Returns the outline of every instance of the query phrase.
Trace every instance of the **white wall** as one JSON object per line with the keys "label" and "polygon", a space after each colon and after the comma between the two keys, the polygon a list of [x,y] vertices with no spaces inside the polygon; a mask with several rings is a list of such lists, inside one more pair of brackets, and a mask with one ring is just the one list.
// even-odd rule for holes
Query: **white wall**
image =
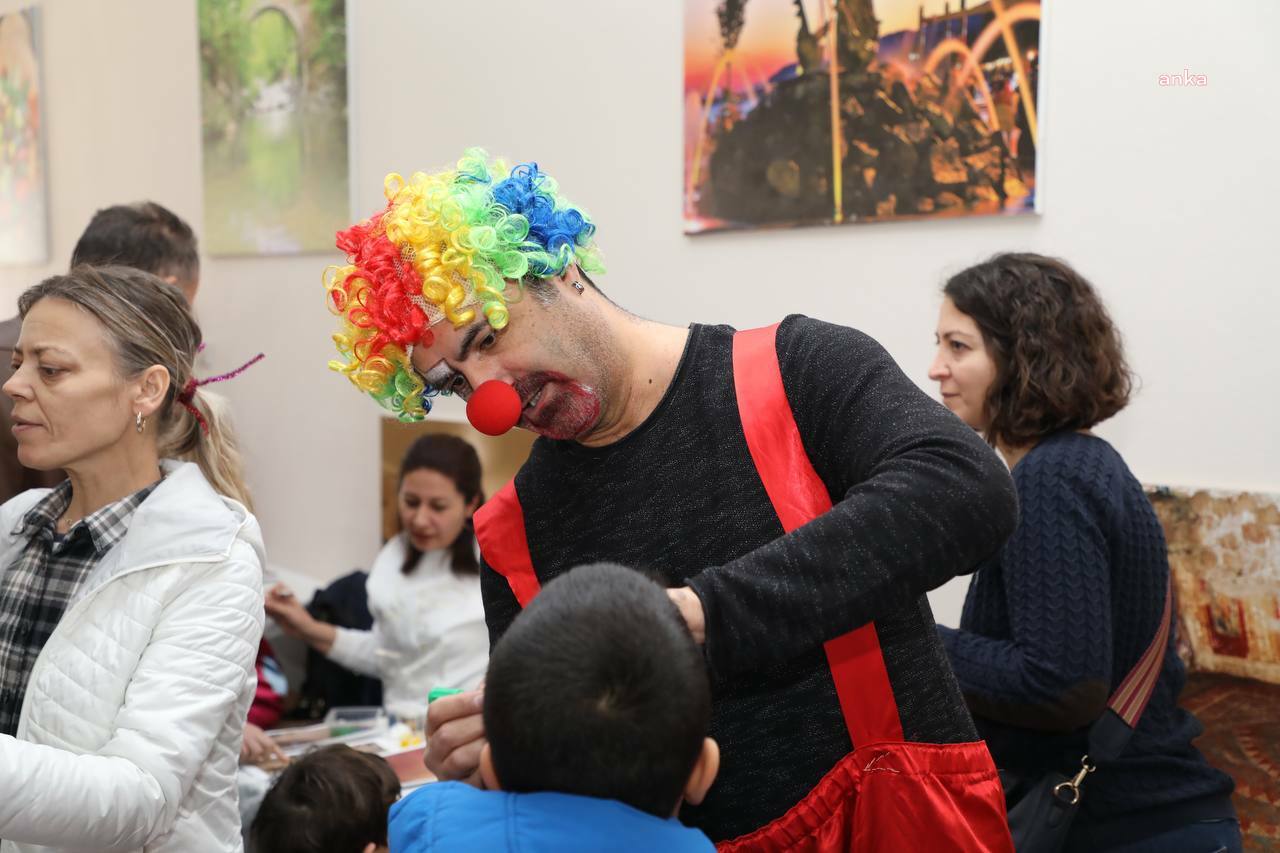
{"label": "white wall", "polygon": [[[1280,5],[1266,0],[1223,0],[1212,5],[1184,0],[1049,0],[1042,59],[1043,216],[687,236],[681,235],[682,5],[678,0],[494,0],[472,3],[414,0],[350,0],[353,199],[362,216],[380,208],[383,173],[441,166],[477,143],[516,159],[537,159],[597,220],[610,271],[601,284],[624,304],[653,319],[759,325],[795,311],[854,325],[876,336],[925,388],[939,286],[947,274],[1000,249],[1030,249],[1065,256],[1102,290],[1123,330],[1144,388],[1129,409],[1102,428],[1143,481],[1280,491],[1276,356],[1263,340],[1280,314],[1280,277],[1266,260],[1275,241],[1280,179],[1274,156],[1279,135],[1273,69],[1263,42],[1280,30]],[[318,279],[330,256],[295,258],[207,259],[199,305],[217,367],[264,348],[269,359],[224,390],[236,403],[273,561],[324,578],[368,561],[378,536],[377,412],[327,370],[329,321]],[[8,305],[22,288],[63,263],[94,208],[150,196],[201,224],[195,6],[193,0],[43,0],[54,260],[46,269],[0,269],[0,301]],[[1157,77],[1185,69],[1209,77],[1206,88],[1161,88]],[[954,621],[960,584],[934,596],[940,618]]]}

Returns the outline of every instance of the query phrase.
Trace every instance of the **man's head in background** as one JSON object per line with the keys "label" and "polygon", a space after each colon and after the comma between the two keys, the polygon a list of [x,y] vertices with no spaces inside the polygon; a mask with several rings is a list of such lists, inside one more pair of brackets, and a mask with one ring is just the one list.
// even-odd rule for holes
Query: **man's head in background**
{"label": "man's head in background", "polygon": [[194,304],[199,282],[199,261],[196,238],[190,226],[173,212],[154,202],[147,201],[130,204],[112,206],[97,211],[75,246],[71,260],[72,267],[82,264],[97,266],[115,264],[141,269],[178,286],[183,292],[189,304]]}

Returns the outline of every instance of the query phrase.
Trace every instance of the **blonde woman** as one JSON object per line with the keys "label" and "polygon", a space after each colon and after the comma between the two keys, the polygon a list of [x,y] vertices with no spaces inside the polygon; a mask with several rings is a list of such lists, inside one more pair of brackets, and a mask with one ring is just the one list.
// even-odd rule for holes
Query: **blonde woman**
{"label": "blonde woman", "polygon": [[[263,545],[257,522],[243,505],[218,490],[241,491],[219,428],[190,379],[201,334],[178,290],[147,273],[125,267],[79,268],[30,288],[19,300],[22,330],[14,355],[14,373],[2,389],[13,401],[14,431],[22,464],[41,470],[63,468],[69,478],[55,489],[24,492],[0,507],[0,840],[0,850],[235,851],[242,849],[234,779],[244,722],[254,689],[254,661],[264,618],[261,586]],[[161,459],[162,446],[187,446],[192,463]]]}

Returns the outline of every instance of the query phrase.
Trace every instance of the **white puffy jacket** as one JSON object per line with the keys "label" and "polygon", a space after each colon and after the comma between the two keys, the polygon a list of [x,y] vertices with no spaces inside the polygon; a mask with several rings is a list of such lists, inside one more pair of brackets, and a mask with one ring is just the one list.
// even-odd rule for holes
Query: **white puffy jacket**
{"label": "white puffy jacket", "polygon": [[[16,737],[0,736],[0,853],[51,851],[139,851],[173,853],[220,853],[242,850],[235,780],[244,723],[255,688],[254,664],[264,619],[262,592],[263,543],[256,519],[241,505],[216,494],[194,464],[165,461],[165,478],[137,509],[124,536],[92,570],[36,660],[29,679]],[[48,490],[32,490],[0,506],[0,573],[11,565],[27,541],[11,533],[21,518]]]}

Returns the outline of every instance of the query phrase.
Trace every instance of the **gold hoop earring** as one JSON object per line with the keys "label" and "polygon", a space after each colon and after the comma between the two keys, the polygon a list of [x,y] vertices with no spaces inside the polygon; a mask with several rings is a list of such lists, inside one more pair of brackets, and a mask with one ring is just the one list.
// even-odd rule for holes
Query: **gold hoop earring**
{"label": "gold hoop earring", "polygon": [[136,412],[135,424],[137,433],[144,433],[147,418],[143,416],[141,412]]}

